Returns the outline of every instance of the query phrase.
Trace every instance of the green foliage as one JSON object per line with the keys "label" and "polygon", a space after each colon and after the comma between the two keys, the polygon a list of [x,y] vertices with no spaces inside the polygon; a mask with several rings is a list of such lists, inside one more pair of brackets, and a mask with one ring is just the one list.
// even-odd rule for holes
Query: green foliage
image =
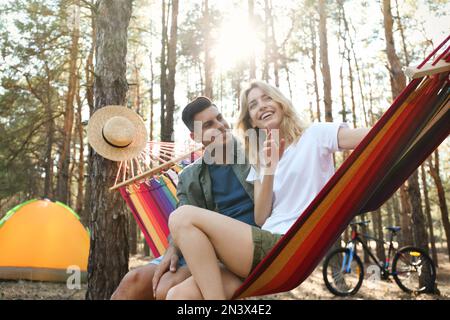
{"label": "green foliage", "polygon": [[47,129],[49,122],[53,121],[61,115],[62,102],[64,98],[66,78],[64,73],[66,66],[68,37],[67,29],[64,25],[65,14],[60,9],[64,1],[16,1],[10,3],[6,10],[9,14],[9,20],[0,28],[2,55],[0,101],[0,131],[2,138],[0,142],[0,197],[9,197],[21,192],[31,196],[38,195],[42,190],[43,169],[46,160],[51,161],[55,159],[45,159],[45,150],[49,134]]}
{"label": "green foliage", "polygon": [[212,40],[208,45],[212,48],[215,44],[217,37],[217,29],[220,25],[222,20],[222,16],[220,12],[212,7],[209,8],[209,20],[204,22],[203,13],[200,4],[196,4],[188,11],[187,18],[182,25],[181,23],[178,37],[179,41],[179,54],[183,59],[185,66],[189,66],[203,61],[203,56],[206,33],[208,30],[212,36]]}

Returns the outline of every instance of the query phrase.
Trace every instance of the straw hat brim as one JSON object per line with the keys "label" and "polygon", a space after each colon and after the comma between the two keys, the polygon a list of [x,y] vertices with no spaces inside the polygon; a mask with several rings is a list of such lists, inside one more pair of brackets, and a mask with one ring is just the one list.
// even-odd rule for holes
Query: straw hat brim
{"label": "straw hat brim", "polygon": [[[147,132],[145,124],[139,115],[127,107],[115,105],[110,105],[101,108],[92,115],[88,123],[87,132],[88,142],[95,151],[102,156],[107,159],[115,161],[122,161],[131,159],[137,157],[145,148],[147,140]],[[102,133],[103,128],[108,120],[116,116],[120,116],[126,118],[133,123],[135,130],[135,135],[131,144],[123,148],[114,147],[106,142]]]}

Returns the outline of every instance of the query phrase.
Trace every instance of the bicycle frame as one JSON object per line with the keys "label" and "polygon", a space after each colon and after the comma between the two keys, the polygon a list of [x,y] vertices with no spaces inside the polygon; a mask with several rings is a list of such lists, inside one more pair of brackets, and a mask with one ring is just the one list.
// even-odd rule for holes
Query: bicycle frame
{"label": "bicycle frame", "polygon": [[[328,253],[324,261],[322,272],[327,289],[334,294],[340,296],[346,296],[355,294],[360,288],[366,276],[370,275],[367,279],[371,281],[388,280],[392,277],[395,282],[404,292],[411,293],[434,292],[436,285],[436,273],[433,261],[425,251],[419,247],[409,246],[398,247],[393,238],[396,237],[400,227],[385,227],[389,231],[385,241],[363,233],[358,233],[358,226],[365,226],[369,222],[363,221],[364,222],[351,223],[351,235],[350,240],[346,242],[346,247],[342,248],[336,249]],[[379,269],[373,268],[373,264],[368,267],[366,275],[364,264],[358,253],[358,243],[360,243],[364,252],[368,255],[370,263],[376,263]],[[386,259],[384,263],[378,259],[376,253],[367,241],[377,241],[378,245],[383,244],[383,255],[386,254]]]}
{"label": "bicycle frame", "polygon": [[388,254],[384,263],[380,262],[365,243],[360,236],[355,226],[352,226],[352,236],[351,240],[347,244],[346,248],[350,249],[350,253],[349,257],[345,256],[343,262],[341,271],[350,272],[350,268],[352,260],[356,250],[357,242],[361,244],[364,252],[368,253],[369,257],[381,268],[382,273],[386,275],[390,275],[389,270],[389,265],[391,260],[391,256],[395,250],[393,243],[394,234],[395,233],[391,232],[389,242],[384,241],[370,236],[366,234],[362,235],[367,239],[375,240],[375,241],[384,243],[382,245],[389,243]]}

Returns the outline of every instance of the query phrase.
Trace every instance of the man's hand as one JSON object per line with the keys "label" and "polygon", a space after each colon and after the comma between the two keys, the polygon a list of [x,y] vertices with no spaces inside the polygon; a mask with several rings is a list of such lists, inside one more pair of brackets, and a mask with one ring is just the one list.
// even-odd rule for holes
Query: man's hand
{"label": "man's hand", "polygon": [[166,251],[160,263],[157,267],[154,274],[152,281],[153,289],[153,294],[156,299],[156,290],[160,280],[163,274],[164,274],[168,271],[175,273],[177,269],[179,257],[176,249],[174,246],[170,245]]}

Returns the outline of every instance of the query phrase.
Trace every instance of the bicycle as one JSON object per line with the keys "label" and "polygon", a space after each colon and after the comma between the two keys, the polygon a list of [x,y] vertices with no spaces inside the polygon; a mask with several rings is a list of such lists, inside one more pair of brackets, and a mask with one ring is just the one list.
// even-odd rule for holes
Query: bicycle
{"label": "bicycle", "polygon": [[[357,244],[361,244],[363,249],[376,264],[380,269],[380,279],[387,280],[392,276],[396,283],[404,292],[417,294],[427,292],[434,292],[435,287],[436,273],[435,266],[431,258],[422,249],[412,246],[407,246],[397,250],[394,247],[393,239],[397,232],[402,229],[399,227],[384,227],[391,232],[389,242],[374,238],[368,235],[359,233],[356,227],[366,225],[371,221],[364,221],[351,223],[351,240],[347,242],[346,247],[337,249],[328,254],[325,259],[323,265],[323,276],[326,287],[332,293],[338,296],[347,296],[356,294],[361,287],[364,277],[364,266],[357,254]],[[384,263],[379,261],[359,235],[361,235],[368,239],[374,240],[385,244],[389,243],[388,254]],[[393,252],[392,267],[390,268],[390,259]]]}

